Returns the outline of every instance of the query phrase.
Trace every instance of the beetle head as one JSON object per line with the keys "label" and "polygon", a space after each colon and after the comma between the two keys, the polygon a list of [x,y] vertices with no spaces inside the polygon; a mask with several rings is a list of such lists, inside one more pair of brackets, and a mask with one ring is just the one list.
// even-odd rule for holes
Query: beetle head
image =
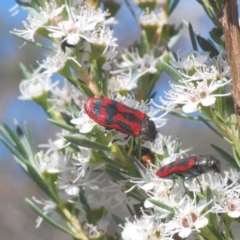
{"label": "beetle head", "polygon": [[154,122],[147,117],[143,120],[143,121],[140,135],[138,136],[144,140],[146,140],[151,141],[151,142],[155,140],[157,133],[156,127]]}

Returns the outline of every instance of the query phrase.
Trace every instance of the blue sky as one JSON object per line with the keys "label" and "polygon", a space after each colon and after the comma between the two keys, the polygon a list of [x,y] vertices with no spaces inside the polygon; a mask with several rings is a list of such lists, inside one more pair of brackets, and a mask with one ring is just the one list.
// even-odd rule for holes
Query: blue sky
{"label": "blue sky", "polygon": [[0,20],[1,24],[0,25],[1,30],[0,41],[0,50],[1,52],[0,57],[0,61],[5,61],[12,57],[13,57],[15,49],[15,48],[19,46],[14,46],[14,37],[9,34],[9,31],[16,27],[20,27],[22,25],[22,21],[26,15],[27,14],[23,11],[19,11],[18,15],[12,16],[11,15],[10,9],[16,4],[14,0],[9,0],[7,1],[2,1],[1,5]]}
{"label": "blue sky", "polygon": [[[16,4],[14,0],[10,0],[1,2],[0,23],[0,63],[2,67],[0,73],[0,123],[5,122],[9,124],[9,125],[13,125],[13,120],[16,119],[22,124],[25,120],[30,123],[30,125],[41,126],[46,120],[46,116],[43,112],[41,108],[34,103],[29,101],[20,101],[18,98],[19,94],[18,85],[22,77],[19,73],[19,67],[18,63],[19,55],[19,50],[21,46],[21,41],[17,41],[17,38],[9,33],[12,29],[17,28],[22,29],[22,22],[26,16],[26,12],[19,9],[20,10],[18,14],[12,17],[11,14],[10,9]],[[9,155],[9,151],[0,142],[0,150],[1,154],[0,161],[6,159]]]}

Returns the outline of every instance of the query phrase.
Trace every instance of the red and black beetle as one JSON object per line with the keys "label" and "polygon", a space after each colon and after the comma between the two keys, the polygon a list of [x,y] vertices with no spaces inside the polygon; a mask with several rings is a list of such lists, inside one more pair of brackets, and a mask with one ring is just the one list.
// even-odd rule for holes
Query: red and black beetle
{"label": "red and black beetle", "polygon": [[220,161],[216,159],[211,155],[197,155],[186,158],[177,160],[166,165],[162,167],[157,171],[156,175],[161,178],[167,178],[175,180],[176,178],[181,177],[185,180],[188,179],[196,177],[201,174],[211,171],[215,171],[219,173],[220,173]]}
{"label": "red and black beetle", "polygon": [[153,121],[150,120],[148,116],[144,113],[140,111],[136,110],[114,100],[107,98],[89,98],[84,102],[84,107],[85,111],[91,119],[92,119],[97,123],[109,129],[114,129],[128,135],[133,136],[139,137],[144,140],[153,141],[155,140],[157,133],[156,127]]}

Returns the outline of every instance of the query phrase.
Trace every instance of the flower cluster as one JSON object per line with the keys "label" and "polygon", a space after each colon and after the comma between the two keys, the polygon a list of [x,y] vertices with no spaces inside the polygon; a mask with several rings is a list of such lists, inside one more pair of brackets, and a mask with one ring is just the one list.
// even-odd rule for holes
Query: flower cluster
{"label": "flower cluster", "polygon": [[[144,203],[146,211],[140,218],[134,220],[133,222],[127,221],[123,228],[122,236],[124,240],[136,239],[136,234],[139,234],[139,239],[167,239],[165,240],[175,239],[176,235],[183,239],[187,238],[192,234],[200,232],[204,237],[205,231],[209,223],[208,214],[212,214],[212,221],[214,218],[215,224],[220,223],[222,214],[226,214],[232,219],[240,217],[240,211],[239,198],[240,190],[238,180],[232,178],[227,171],[222,177],[220,174],[209,174],[201,176],[198,180],[189,182],[189,187],[187,181],[183,186],[181,182],[177,182],[173,184],[171,180],[168,180],[156,178],[154,168],[149,168],[147,176],[145,175],[139,180],[134,181],[135,188],[138,188],[144,190],[148,196]],[[199,194],[204,194],[211,189],[211,193],[212,195],[210,199],[198,198]],[[186,195],[186,191],[190,191],[193,193],[193,197]],[[239,174],[235,171],[231,171],[233,175],[239,178]],[[211,239],[211,235],[206,235],[207,239]],[[149,224],[145,224],[147,220]],[[132,232],[129,230],[131,226]],[[158,234],[159,238],[156,237]]]}
{"label": "flower cluster", "polygon": [[[229,104],[233,105],[230,70],[224,48],[219,52],[192,51],[182,58],[169,50],[179,36],[180,28],[168,23],[168,19],[175,8],[178,1],[148,1],[142,0],[134,2],[138,7],[125,3],[142,31],[138,41],[128,47],[119,46],[115,35],[114,26],[122,21],[115,21],[116,13],[121,6],[118,1],[100,1],[101,5],[95,1],[69,0],[53,0],[43,1],[33,0],[28,4],[29,15],[23,23],[24,30],[13,30],[14,34],[29,43],[33,43],[44,50],[46,58],[38,62],[38,67],[31,71],[22,66],[25,78],[20,83],[21,100],[33,100],[41,106],[49,116],[50,122],[60,128],[54,140],[50,139],[47,144],[35,145],[28,127],[24,130],[16,124],[17,134],[7,126],[1,127],[1,140],[7,145],[20,165],[47,195],[48,200],[40,200],[35,197],[27,202],[39,215],[37,226],[44,220],[75,239],[137,239],[148,240],[187,238],[193,236],[219,240],[219,236],[230,236],[230,222],[240,217],[240,197],[239,175],[236,171],[221,173],[207,174],[210,169],[205,160],[197,163],[189,160],[175,165],[170,163],[188,156],[190,149],[183,149],[179,140],[162,134],[162,127],[169,123],[165,116],[170,113],[192,118],[190,114],[198,111],[204,122],[219,135],[224,138],[216,129],[220,130],[228,136],[228,143],[233,143],[236,159],[240,154],[235,148],[238,144],[233,109]],[[165,70],[174,79],[158,103],[155,91],[156,82]],[[230,162],[237,161],[221,149],[214,145],[216,150]],[[88,111],[83,108],[89,97],[96,102]],[[168,179],[162,178],[157,173],[164,165]],[[205,50],[213,46],[205,39]],[[191,39],[197,38],[190,27]],[[152,134],[152,138],[147,137]]]}
{"label": "flower cluster", "polygon": [[174,59],[169,62],[180,72],[181,78],[178,83],[170,83],[170,90],[166,92],[166,100],[162,98],[160,99],[164,106],[168,111],[172,111],[176,110],[180,108],[185,113],[191,113],[197,111],[201,111],[201,107],[208,107],[214,105],[217,97],[231,96],[230,82],[231,83],[230,69],[226,61],[226,57],[224,53],[220,53],[217,57],[211,59],[209,54],[205,52],[201,53],[197,52],[192,52],[187,55],[176,60]]}

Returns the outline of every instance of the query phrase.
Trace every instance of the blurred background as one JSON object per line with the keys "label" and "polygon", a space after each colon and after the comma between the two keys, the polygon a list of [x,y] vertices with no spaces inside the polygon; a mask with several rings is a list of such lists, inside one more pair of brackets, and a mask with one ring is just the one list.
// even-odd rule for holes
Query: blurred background
{"label": "blurred background", "polygon": [[[24,63],[26,66],[35,65],[37,60],[41,59],[41,53],[34,47],[30,45],[23,46],[21,41],[9,33],[13,28],[22,28],[22,20],[26,18],[26,13],[22,10],[15,16],[11,16],[9,9],[15,5],[14,0],[1,1],[0,24],[0,120],[1,124],[4,122],[12,125],[15,118],[22,126],[25,121],[30,125],[37,143],[45,143],[48,138],[54,138],[55,128],[48,123],[46,114],[35,103],[28,101],[21,101],[17,98],[20,95],[18,85],[23,77],[19,67],[20,62]],[[35,196],[40,199],[45,197],[38,190],[35,185],[14,161],[8,150],[0,142],[0,240],[19,240],[43,240],[47,239],[56,240],[70,239],[65,235],[60,233],[44,223],[37,229],[35,228],[37,215],[23,202],[25,198]],[[174,137],[179,136],[183,144],[183,148],[193,148],[192,153],[212,153],[216,156],[219,156],[210,148],[210,143],[214,143],[226,149],[227,147],[225,143],[220,141],[209,129],[202,124],[189,121],[184,121],[174,118],[170,118],[170,121],[162,131],[163,134],[170,135]],[[171,21],[180,24],[183,19],[192,22],[196,31],[205,37],[212,25],[205,15],[200,6],[194,1],[182,0],[174,13]],[[134,20],[130,17],[126,16],[124,6],[118,14],[118,17],[124,20],[128,24],[123,24],[115,29],[120,44],[128,44],[138,36],[138,29],[134,27]],[[191,50],[186,30],[186,36],[183,35],[180,42],[175,47],[176,51],[184,52]],[[161,82],[155,87],[159,94],[162,94],[165,85]],[[130,32],[134,33],[132,37],[125,34]],[[132,29],[129,31],[125,28],[127,27]]]}

